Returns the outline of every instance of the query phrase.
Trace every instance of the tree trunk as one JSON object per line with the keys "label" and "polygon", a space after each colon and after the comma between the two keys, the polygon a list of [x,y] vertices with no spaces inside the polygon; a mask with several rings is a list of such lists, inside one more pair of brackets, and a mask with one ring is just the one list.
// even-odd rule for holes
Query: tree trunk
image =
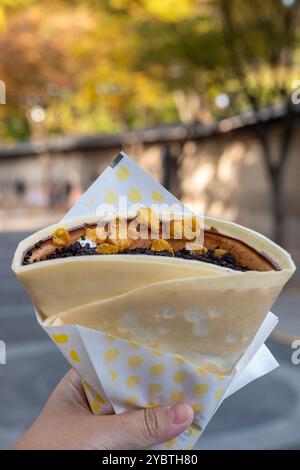
{"label": "tree trunk", "polygon": [[285,168],[294,131],[295,121],[295,114],[293,109],[289,103],[288,105],[288,111],[282,122],[283,131],[279,145],[278,154],[278,158],[273,161],[271,154],[270,142],[269,127],[264,124],[258,124],[257,130],[256,134],[261,144],[265,166],[268,175],[271,188],[272,222],[273,224],[272,238],[279,244],[283,245],[285,241],[285,229],[284,225],[285,219],[285,203],[283,177]]}
{"label": "tree trunk", "polygon": [[285,206],[283,186],[283,169],[279,164],[278,166],[269,168],[269,172],[271,187],[271,196],[273,227],[273,238],[275,242],[281,245],[284,244],[285,239],[284,235],[285,227],[284,229],[285,213]]}
{"label": "tree trunk", "polygon": [[163,184],[165,188],[169,190],[172,194],[180,200],[182,196],[182,192],[181,183],[179,176],[180,162],[180,155],[179,148],[174,149],[171,145],[167,145],[162,148],[163,156]]}

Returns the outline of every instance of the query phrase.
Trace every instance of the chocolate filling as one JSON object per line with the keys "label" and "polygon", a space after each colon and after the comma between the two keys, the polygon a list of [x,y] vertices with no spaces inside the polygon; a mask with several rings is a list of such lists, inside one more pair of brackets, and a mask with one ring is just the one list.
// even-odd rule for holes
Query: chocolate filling
{"label": "chocolate filling", "polygon": [[[173,250],[173,254],[166,250],[162,251],[154,251],[150,249],[152,243],[152,239],[141,239],[135,240],[130,248],[119,252],[119,254],[143,254],[155,256],[165,256],[205,262],[211,264],[240,271],[254,270],[259,271],[279,270],[278,266],[264,254],[257,251],[243,242],[239,240],[220,234],[217,230],[212,227],[204,232],[204,246],[209,250],[205,253],[201,253],[197,251],[190,251],[185,248],[186,240],[176,239],[167,239]],[[87,243],[85,246],[81,246],[79,239],[84,237],[86,228],[95,228],[96,225],[86,225],[69,230],[70,238],[70,244],[62,248],[55,248],[50,237],[37,243],[25,252],[22,262],[23,266],[41,261],[78,256],[86,256],[95,255],[100,256],[96,251],[96,249]],[[215,249],[221,249],[226,252],[221,256],[215,256]]]}
{"label": "chocolate filling", "polygon": [[[174,257],[191,260],[196,260],[240,271],[247,271],[249,268],[238,266],[236,265],[234,257],[231,253],[226,253],[222,256],[215,256],[213,250],[209,250],[205,253],[200,253],[193,251],[183,249],[174,252]],[[63,248],[58,248],[47,256],[45,260],[50,260],[70,257],[91,255],[104,256],[98,254],[95,249],[88,244],[83,247],[77,240],[76,242]],[[154,251],[148,248],[141,248],[127,249],[123,250],[118,254],[129,255],[141,255],[162,256],[173,257],[173,253],[166,250],[160,251]],[[29,262],[24,260],[24,264],[29,264]]]}

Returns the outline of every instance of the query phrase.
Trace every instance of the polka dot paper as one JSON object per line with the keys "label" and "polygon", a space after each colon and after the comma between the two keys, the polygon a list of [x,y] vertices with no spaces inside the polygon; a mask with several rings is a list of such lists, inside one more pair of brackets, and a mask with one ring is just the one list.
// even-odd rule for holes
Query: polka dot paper
{"label": "polka dot paper", "polygon": [[146,172],[137,165],[122,151],[117,158],[111,164],[90,187],[77,203],[71,209],[63,218],[61,222],[80,215],[91,215],[96,214],[102,204],[109,204],[115,208],[116,212],[123,213],[123,208],[119,206],[118,196],[126,196],[128,205],[126,208],[130,212],[130,208],[137,204],[144,205],[148,205],[151,203],[165,203],[169,205],[175,204],[180,208],[184,208],[186,213],[191,213],[183,204],[161,185],[157,182]]}
{"label": "polka dot paper", "polygon": [[[230,385],[234,385],[234,392],[239,388],[237,381],[241,379],[243,385],[257,377],[253,376],[247,378],[242,372],[248,366],[256,368],[255,364],[251,365],[251,360],[276,323],[275,317],[270,313],[269,318],[265,321],[250,348],[248,354],[243,357],[237,367],[237,373],[233,376],[224,377],[209,373],[203,368],[190,363],[180,356],[164,354],[152,349],[101,332],[78,326],[43,327],[70,364],[82,377],[83,385],[91,410],[95,414],[102,414],[121,413],[137,409],[177,403],[184,400],[192,405],[195,413],[194,421],[188,429],[175,439],[153,447],[155,449],[192,449],[225,396],[230,394]],[[269,365],[269,370],[273,369],[275,365],[272,361]],[[261,375],[266,372],[263,368],[259,371]]]}
{"label": "polka dot paper", "polygon": [[106,413],[121,413],[139,408],[143,408],[174,404],[184,400],[190,403],[195,411],[195,418],[191,427],[171,442],[165,443],[154,447],[158,449],[181,448],[190,447],[197,440],[216,408],[232,378],[228,377],[224,379],[205,372],[200,368],[186,361],[181,357],[160,353],[140,345],[134,344],[116,337],[108,337],[103,333],[78,326],[61,327],[47,327],[46,331],[62,352],[65,357],[83,378],[83,384],[91,409],[95,414]]}
{"label": "polka dot paper", "polygon": [[[182,353],[178,354],[161,353],[150,342],[135,340],[128,341],[116,335],[108,334],[102,328],[96,330],[77,325],[47,326],[38,318],[39,322],[70,364],[81,375],[83,385],[91,410],[95,414],[121,413],[140,408],[147,408],[186,401],[192,405],[196,415],[191,426],[178,437],[153,448],[158,449],[191,449],[226,396],[252,380],[273,369],[276,365],[269,352],[262,350],[264,342],[277,322],[271,314],[261,327],[242,358],[238,363],[233,374],[225,376],[208,371],[204,364],[196,364]],[[176,198],[121,152],[119,156],[101,175],[60,222],[76,217],[96,214],[102,204],[110,204],[117,212],[122,213],[119,209],[119,196],[126,196],[129,210],[139,204],[161,203],[182,205]],[[171,323],[178,313],[176,309],[181,308],[199,342],[208,334],[205,318],[201,319],[195,305],[190,304],[180,308],[178,301],[175,308],[171,301],[156,311],[158,321],[162,327],[165,320]],[[220,311],[212,306],[207,311],[208,317],[217,323]],[[239,340],[235,331],[228,331],[226,340],[229,345]],[[169,333],[162,329],[162,336]]]}

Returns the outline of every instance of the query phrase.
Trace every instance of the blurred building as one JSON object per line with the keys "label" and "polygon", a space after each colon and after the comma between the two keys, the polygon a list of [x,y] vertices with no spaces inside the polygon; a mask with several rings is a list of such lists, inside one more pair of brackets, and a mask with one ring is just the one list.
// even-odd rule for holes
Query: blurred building
{"label": "blurred building", "polygon": [[[31,229],[57,220],[79,197],[122,148],[142,166],[186,203],[204,202],[206,215],[226,218],[256,229],[270,236],[272,232],[271,197],[269,182],[264,166],[260,146],[255,135],[255,128],[262,117],[271,124],[271,140],[274,147],[278,146],[284,109],[268,108],[260,117],[250,114],[238,116],[208,125],[184,126],[180,125],[164,127],[108,136],[68,137],[54,141],[30,142],[0,149],[0,229]],[[296,259],[300,261],[300,212],[298,186],[300,175],[299,140],[300,119],[298,119],[290,148],[284,179],[286,210],[285,246],[291,251]]]}

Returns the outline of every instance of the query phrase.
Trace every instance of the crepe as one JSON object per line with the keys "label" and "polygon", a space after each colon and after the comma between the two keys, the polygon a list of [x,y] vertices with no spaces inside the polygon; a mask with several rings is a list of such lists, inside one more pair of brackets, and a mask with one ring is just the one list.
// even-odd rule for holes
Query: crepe
{"label": "crepe", "polygon": [[[204,221],[204,248],[216,252],[233,253],[235,262],[231,269],[226,263],[222,266],[195,259],[186,259],[177,257],[193,240],[169,238],[165,240],[171,249],[170,256],[152,256],[148,254],[130,254],[125,250],[131,250],[125,243],[116,254],[72,256],[38,261],[24,265],[24,254],[30,260],[35,243],[52,245],[51,237],[58,227],[52,226],[38,232],[20,243],[14,257],[13,268],[17,276],[31,294],[33,302],[45,324],[54,326],[72,324],[77,324],[167,353],[179,355],[193,363],[220,374],[232,374],[236,364],[247,348],[281,290],[296,268],[289,254],[277,245],[262,235],[233,223],[206,217]],[[86,228],[94,227],[100,221],[98,216],[69,219],[63,226],[71,235],[69,243],[74,242]],[[108,245],[118,246],[117,240],[110,239]],[[159,229],[155,240],[162,240]],[[151,248],[153,238],[146,247]],[[98,245],[107,244],[104,239]]]}

